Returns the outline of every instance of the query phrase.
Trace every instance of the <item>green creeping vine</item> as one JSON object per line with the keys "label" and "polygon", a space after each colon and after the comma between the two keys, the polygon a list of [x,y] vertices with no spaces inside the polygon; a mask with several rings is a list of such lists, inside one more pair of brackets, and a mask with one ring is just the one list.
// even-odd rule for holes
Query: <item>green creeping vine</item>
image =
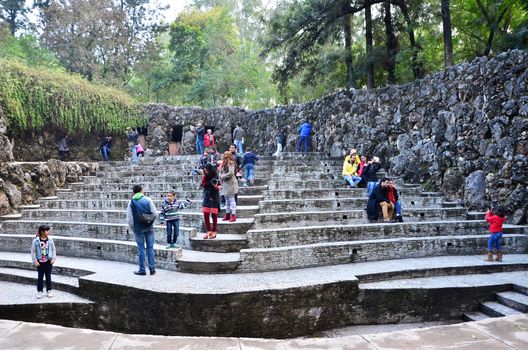
{"label": "green creeping vine", "polygon": [[31,68],[13,60],[0,59],[0,108],[4,111],[10,131],[39,130],[45,126],[73,133],[78,132],[90,133],[95,132],[122,132],[125,128],[145,125],[147,120],[140,107],[134,99],[125,93],[116,89],[91,83],[76,75],[69,74],[59,70]]}

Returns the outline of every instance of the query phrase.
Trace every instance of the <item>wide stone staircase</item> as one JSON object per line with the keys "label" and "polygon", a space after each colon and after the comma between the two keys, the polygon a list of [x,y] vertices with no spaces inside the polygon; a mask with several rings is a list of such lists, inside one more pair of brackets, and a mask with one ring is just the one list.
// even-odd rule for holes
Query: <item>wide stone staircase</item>
{"label": "wide stone staircase", "polygon": [[[134,236],[126,224],[126,207],[131,198],[133,185],[140,183],[159,209],[168,190],[176,191],[178,199],[191,198],[191,206],[183,211],[178,244],[184,249],[166,249],[165,226],[155,225],[155,256],[157,267],[174,275],[170,279],[187,285],[169,285],[165,289],[182,296],[221,294],[225,300],[223,307],[215,306],[218,318],[228,317],[234,307],[260,309],[256,304],[263,303],[261,312],[269,317],[244,320],[239,317],[237,328],[194,329],[198,320],[186,321],[193,330],[161,328],[153,332],[176,334],[191,334],[292,336],[340,325],[397,322],[421,319],[445,319],[476,311],[500,295],[528,287],[528,228],[523,226],[504,225],[505,258],[503,263],[489,263],[482,261],[487,239],[487,225],[483,219],[484,213],[469,212],[455,203],[446,202],[441,193],[423,191],[419,184],[408,184],[395,177],[403,207],[404,223],[370,223],[366,218],[366,188],[346,188],[341,176],[342,159],[331,159],[322,153],[286,154],[279,158],[262,157],[255,168],[256,180],[248,187],[240,187],[236,223],[222,222],[219,214],[217,239],[202,240],[204,230],[201,209],[200,177],[191,173],[198,160],[195,156],[143,158],[137,167],[127,162],[103,162],[98,172],[58,192],[56,197],[41,198],[37,205],[23,207],[21,213],[2,217],[0,232],[0,280],[33,284],[36,277],[29,260],[29,247],[38,225],[48,223],[60,257],[55,272],[56,287],[89,298],[91,284],[104,282],[129,288],[136,287],[137,277],[132,275],[137,260]],[[158,287],[139,282],[146,292],[161,292]],[[456,308],[442,303],[450,297],[458,299]],[[501,281],[496,284],[482,283],[486,279],[494,276]],[[285,321],[295,318],[300,322],[284,329]],[[432,315],[426,303],[437,303]],[[313,302],[305,302],[310,293],[314,293]],[[439,297],[438,290],[452,288]],[[296,295],[305,303],[296,306]],[[264,298],[258,294],[265,290],[269,292]],[[192,291],[184,292],[188,286],[195,286]],[[115,272],[118,277],[108,273],[107,269]],[[398,302],[396,295],[406,300]],[[278,311],[289,306],[292,310]],[[210,285],[210,290],[200,284]]]}

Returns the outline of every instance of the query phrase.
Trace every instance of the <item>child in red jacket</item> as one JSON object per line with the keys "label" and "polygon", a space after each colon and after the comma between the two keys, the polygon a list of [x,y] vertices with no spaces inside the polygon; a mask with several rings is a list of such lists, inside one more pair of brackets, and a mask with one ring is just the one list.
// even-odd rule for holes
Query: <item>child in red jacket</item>
{"label": "child in red jacket", "polygon": [[496,252],[497,256],[495,260],[497,263],[502,261],[501,239],[502,239],[503,224],[506,219],[505,214],[505,210],[501,207],[496,207],[495,209],[491,209],[486,212],[486,220],[490,225],[489,229],[490,233],[490,237],[488,241],[488,249],[487,256],[485,261],[493,262],[493,247],[496,246]]}

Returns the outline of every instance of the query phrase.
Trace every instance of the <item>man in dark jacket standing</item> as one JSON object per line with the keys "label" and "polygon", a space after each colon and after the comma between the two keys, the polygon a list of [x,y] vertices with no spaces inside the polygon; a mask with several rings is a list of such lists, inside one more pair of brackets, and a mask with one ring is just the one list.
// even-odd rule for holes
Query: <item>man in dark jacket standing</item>
{"label": "man in dark jacket standing", "polygon": [[238,155],[242,155],[244,153],[243,148],[245,133],[244,129],[239,125],[241,124],[236,124],[236,127],[233,132],[233,143],[235,144],[237,153]]}
{"label": "man in dark jacket standing", "polygon": [[395,222],[391,221],[394,213],[394,206],[389,197],[388,192],[391,182],[392,181],[388,178],[383,177],[378,184],[373,190],[369,197],[367,205],[367,215],[369,220],[374,221],[378,220],[379,213],[380,207],[383,214],[383,218],[384,222]]}
{"label": "man in dark jacket standing", "polygon": [[151,199],[143,195],[143,189],[141,185],[134,185],[133,190],[134,195],[128,205],[127,210],[127,222],[131,230],[134,232],[138,249],[139,270],[133,273],[137,275],[146,275],[145,262],[145,242],[148,258],[149,269],[151,275],[155,274],[154,247],[154,232],[153,225],[146,226],[140,222],[140,217],[142,213],[150,214],[157,216],[156,209]]}

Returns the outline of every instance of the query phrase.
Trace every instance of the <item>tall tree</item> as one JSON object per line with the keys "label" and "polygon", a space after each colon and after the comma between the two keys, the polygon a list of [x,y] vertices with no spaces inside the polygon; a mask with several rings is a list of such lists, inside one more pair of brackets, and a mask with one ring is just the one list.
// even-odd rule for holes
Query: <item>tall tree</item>
{"label": "tall tree", "polygon": [[25,0],[0,0],[0,18],[8,23],[11,34],[14,36],[18,29],[25,26],[27,19],[26,15],[29,11],[29,8],[25,4]]}
{"label": "tall tree", "polygon": [[444,56],[445,67],[451,67],[453,64],[453,51],[452,34],[451,21],[450,4],[450,0],[441,0],[441,13],[443,29]]}
{"label": "tall tree", "polygon": [[371,6],[365,6],[365,28],[366,50],[366,61],[367,83],[367,88],[370,89],[374,88],[374,73],[373,50],[373,40],[372,25],[372,21]]}
{"label": "tall tree", "polygon": [[139,0],[133,1],[93,0],[89,2],[81,0],[56,0],[42,7],[41,12],[42,38],[47,47],[56,52],[61,63],[71,71],[79,73],[91,80],[96,79],[120,85],[129,78],[129,71],[145,51],[145,47],[151,43],[155,34],[153,23],[156,14],[147,7],[149,1]]}
{"label": "tall tree", "polygon": [[352,37],[351,20],[351,16],[344,16],[343,19],[343,30],[345,42],[345,61],[347,73],[347,88],[350,89],[354,87],[353,80],[353,67],[352,44]]}
{"label": "tall tree", "polygon": [[388,80],[389,84],[396,84],[396,64],[397,42],[392,21],[391,6],[389,2],[385,2],[383,5],[384,13],[384,21],[386,37],[386,46],[387,52],[386,63],[386,67],[388,75]]}

